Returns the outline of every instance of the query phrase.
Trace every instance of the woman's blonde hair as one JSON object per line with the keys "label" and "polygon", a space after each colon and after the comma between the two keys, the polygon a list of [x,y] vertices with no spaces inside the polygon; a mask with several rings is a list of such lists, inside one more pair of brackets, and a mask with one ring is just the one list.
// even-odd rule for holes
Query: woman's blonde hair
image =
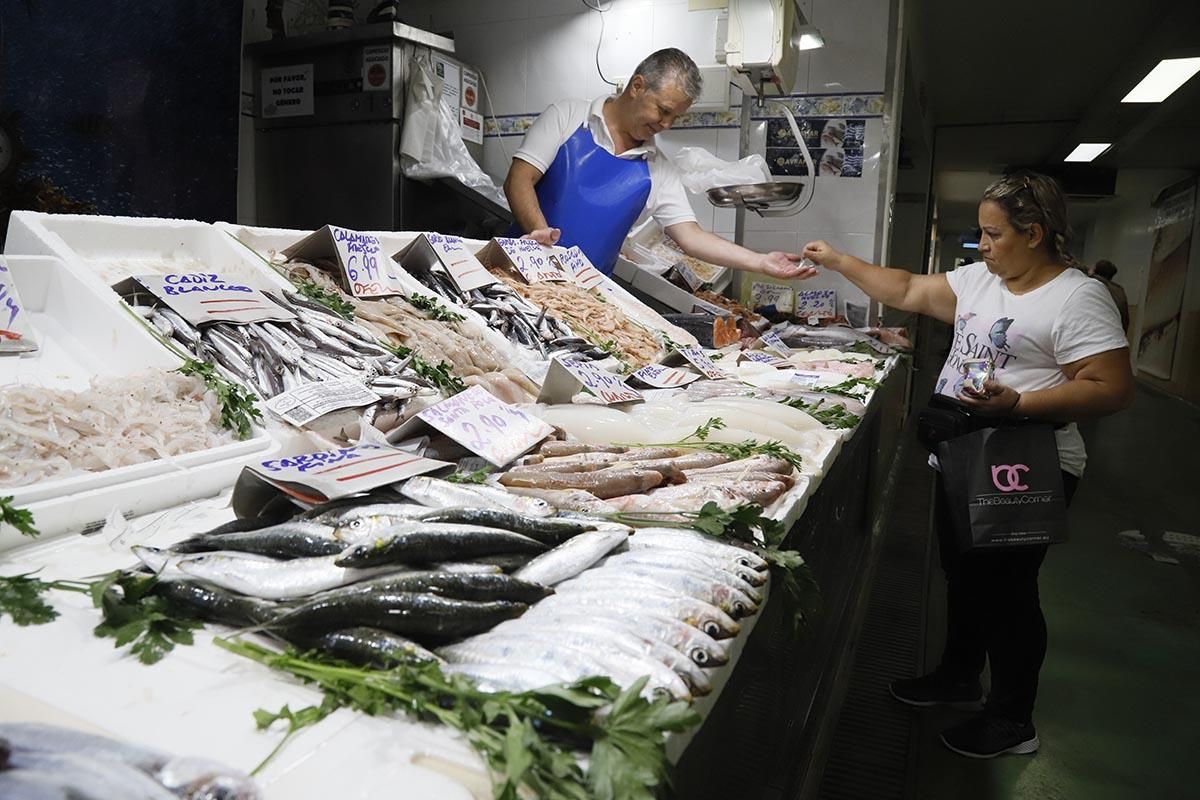
{"label": "woman's blonde hair", "polygon": [[994,202],[1003,209],[1011,225],[1018,230],[1026,234],[1035,223],[1042,227],[1045,245],[1055,259],[1066,266],[1078,266],[1079,262],[1068,250],[1073,233],[1068,221],[1065,195],[1058,181],[1048,176],[1026,170],[1021,170],[1005,176],[992,183],[984,192],[982,200]]}

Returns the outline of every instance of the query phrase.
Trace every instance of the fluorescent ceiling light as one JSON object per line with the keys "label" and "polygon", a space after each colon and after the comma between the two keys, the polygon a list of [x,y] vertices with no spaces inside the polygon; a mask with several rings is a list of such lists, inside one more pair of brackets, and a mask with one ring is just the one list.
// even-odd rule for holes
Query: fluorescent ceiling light
{"label": "fluorescent ceiling light", "polygon": [[1200,57],[1163,59],[1122,99],[1121,103],[1153,103],[1162,102],[1200,70]]}
{"label": "fluorescent ceiling light", "polygon": [[1065,157],[1064,161],[1069,162],[1090,162],[1109,149],[1113,143],[1081,143],[1068,155]]}
{"label": "fluorescent ceiling light", "polygon": [[978,242],[962,242],[961,245],[962,249],[976,250],[980,247]]}
{"label": "fluorescent ceiling light", "polygon": [[819,30],[813,25],[802,25],[796,29],[794,37],[795,45],[798,50],[809,50],[823,48],[825,44],[823,37]]}

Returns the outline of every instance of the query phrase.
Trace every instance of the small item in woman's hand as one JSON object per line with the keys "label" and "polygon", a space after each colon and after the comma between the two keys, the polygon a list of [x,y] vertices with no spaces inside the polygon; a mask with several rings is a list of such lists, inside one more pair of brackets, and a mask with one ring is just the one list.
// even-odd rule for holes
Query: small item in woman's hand
{"label": "small item in woman's hand", "polygon": [[994,375],[993,363],[991,359],[984,358],[980,359],[966,359],[960,367],[964,375],[964,388],[970,388],[974,394],[988,396],[983,386],[986,382],[993,379]]}

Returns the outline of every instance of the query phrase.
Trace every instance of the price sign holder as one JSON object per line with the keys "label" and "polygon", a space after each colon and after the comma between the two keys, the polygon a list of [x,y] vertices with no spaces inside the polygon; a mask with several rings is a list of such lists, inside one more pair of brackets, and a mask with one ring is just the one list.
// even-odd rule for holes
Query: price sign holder
{"label": "price sign holder", "polygon": [[715,380],[733,377],[729,373],[719,368],[701,348],[692,346],[677,347],[664,361],[671,367],[685,362],[689,363],[707,378]]}
{"label": "price sign holder", "polygon": [[244,468],[235,485],[232,504],[238,518],[255,516],[265,503],[281,492],[308,505],[315,505],[332,499],[358,494],[411,477],[451,466],[448,462],[433,460],[392,446],[377,444],[361,444],[344,448],[272,459]]}
{"label": "price sign holder", "polygon": [[218,273],[195,272],[194,273],[135,276],[120,282],[112,288],[123,297],[129,297],[140,293],[143,288],[190,323],[197,326],[221,322],[241,324],[270,320],[285,321],[296,319],[296,314],[273,301],[263,293],[263,288],[240,280],[226,278]]}
{"label": "price sign holder", "polygon": [[544,246],[534,240],[498,237],[491,240],[477,255],[486,265],[515,271],[529,284],[543,282],[565,282],[569,280],[568,273],[560,258],[561,249]]}
{"label": "price sign holder", "polygon": [[785,359],[791,357],[792,351],[776,333],[768,330],[760,335],[760,340],[764,346],[764,348],[776,353]]}
{"label": "price sign holder", "polygon": [[367,298],[380,297],[404,294],[404,289],[393,270],[393,262],[382,251],[380,240],[374,234],[358,232],[332,225],[328,225],[281,252],[284,258],[311,261],[328,260],[336,262],[340,266],[343,285],[354,297]]}
{"label": "price sign holder", "polygon": [[460,291],[467,292],[498,282],[480,261],[466,246],[460,237],[424,232],[407,246],[393,256],[394,260],[411,273],[418,272],[428,272],[439,267],[450,276]]}
{"label": "price sign holder", "polygon": [[593,363],[571,360],[563,360],[557,357],[551,360],[548,372],[538,397],[538,403],[568,403],[581,387],[598,398],[606,405],[640,401],[644,399],[641,393],[627,385],[620,377],[596,367]]}
{"label": "price sign holder", "polygon": [[302,427],[328,413],[347,408],[364,407],[380,400],[380,396],[356,379],[348,378],[338,380],[318,381],[302,385],[271,398],[266,404],[269,410],[293,426]]}
{"label": "price sign holder", "polygon": [[389,433],[388,438],[394,441],[410,437],[426,426],[436,430],[498,467],[503,467],[553,433],[553,427],[543,421],[499,400],[480,387],[474,386],[448,399],[427,408]]}
{"label": "price sign holder", "polygon": [[662,365],[650,364],[632,373],[631,378],[657,389],[670,389],[685,386],[700,379],[700,375],[690,371]]}
{"label": "price sign holder", "polygon": [[763,350],[746,350],[738,353],[738,358],[739,362],[753,362],[767,364],[771,366],[779,366],[788,363],[786,360]]}
{"label": "price sign holder", "polygon": [[807,389],[815,388],[823,376],[818,372],[796,370],[791,373],[789,381]]}
{"label": "price sign holder", "polygon": [[4,259],[0,256],[0,354],[10,354],[33,353],[39,349],[39,345],[32,337],[32,331],[28,315],[24,313],[25,307],[19,295],[11,273]]}

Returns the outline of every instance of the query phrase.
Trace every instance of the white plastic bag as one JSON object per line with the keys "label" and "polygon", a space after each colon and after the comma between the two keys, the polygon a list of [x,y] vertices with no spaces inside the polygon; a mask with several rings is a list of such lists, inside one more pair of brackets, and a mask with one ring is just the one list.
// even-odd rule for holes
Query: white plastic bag
{"label": "white plastic bag", "polygon": [[703,148],[691,147],[683,147],[673,161],[682,174],[682,181],[689,191],[696,194],[704,193],[710,188],[733,185],[763,183],[773,181],[764,158],[756,153],[733,163],[718,158]]}
{"label": "white plastic bag", "polygon": [[442,81],[434,77],[427,58],[417,56],[412,60],[405,112],[405,120],[400,143],[401,167],[408,178],[427,180],[445,177],[453,178],[477,191],[506,208],[508,204],[504,194],[473,159],[461,137],[459,121],[454,110],[441,97]]}

